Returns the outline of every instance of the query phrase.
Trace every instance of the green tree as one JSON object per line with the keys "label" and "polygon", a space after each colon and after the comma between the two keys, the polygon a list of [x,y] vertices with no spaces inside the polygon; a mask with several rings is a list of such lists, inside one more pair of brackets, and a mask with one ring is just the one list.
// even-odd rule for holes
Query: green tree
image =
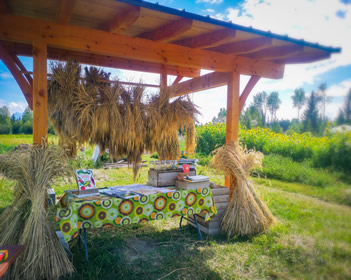
{"label": "green tree", "polygon": [[279,93],[276,91],[272,92],[271,92],[267,98],[267,107],[271,114],[271,122],[274,122],[276,119],[276,113],[280,106],[281,102],[280,98],[279,97]]}
{"label": "green tree", "polygon": [[7,134],[11,133],[11,122],[9,108],[8,110],[7,106],[4,106],[0,108],[0,134]]}
{"label": "green tree", "polygon": [[292,97],[293,102],[293,106],[298,109],[298,120],[300,120],[300,116],[299,118],[301,108],[302,108],[306,101],[305,92],[303,88],[297,88],[299,89],[295,89],[294,94]]}
{"label": "green tree", "polygon": [[321,96],[320,96],[312,90],[311,94],[307,100],[307,107],[304,112],[303,115],[303,128],[304,132],[309,131],[313,133],[317,133],[319,128],[319,119],[320,121],[318,106],[322,100]]}
{"label": "green tree", "polygon": [[22,120],[20,119],[16,119],[15,115],[14,114],[11,116],[11,120],[12,132],[14,134],[20,134],[22,130]]}
{"label": "green tree", "polygon": [[22,118],[22,133],[27,134],[32,134],[33,132],[33,114],[30,108],[28,107],[27,107],[24,112]]}
{"label": "green tree", "polygon": [[220,123],[226,123],[226,120],[227,112],[225,108],[221,108],[219,113],[218,113],[217,117],[213,117],[212,122],[213,124]]}
{"label": "green tree", "polygon": [[327,84],[325,83],[321,83],[318,88],[319,92],[319,96],[321,97],[322,111],[323,121],[326,121],[326,103],[330,103],[332,99],[331,97],[327,95],[326,91],[327,89]]}
{"label": "green tree", "polygon": [[350,124],[351,124],[351,89],[349,89],[349,91],[345,98],[344,106],[343,111],[345,117],[345,121]]}
{"label": "green tree", "polygon": [[251,105],[241,114],[240,119],[240,123],[248,129],[254,128],[262,125],[262,118],[261,113],[256,106],[252,105]]}
{"label": "green tree", "polygon": [[345,124],[346,121],[345,116],[343,110],[339,110],[338,116],[337,116],[336,120],[336,124],[339,125]]}
{"label": "green tree", "polygon": [[261,114],[262,118],[262,122],[263,126],[265,125],[266,121],[267,100],[267,93],[264,91],[257,93],[254,97],[253,104],[259,111]]}

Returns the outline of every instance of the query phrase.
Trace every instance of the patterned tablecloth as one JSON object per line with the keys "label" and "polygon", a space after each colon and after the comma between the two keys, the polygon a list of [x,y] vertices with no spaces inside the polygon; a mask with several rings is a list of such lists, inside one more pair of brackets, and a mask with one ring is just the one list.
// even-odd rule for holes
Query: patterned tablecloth
{"label": "patterned tablecloth", "polygon": [[128,199],[122,199],[104,195],[85,198],[76,198],[71,195],[67,194],[56,204],[57,211],[56,218],[65,240],[69,241],[77,236],[79,229],[86,228],[100,228],[117,226],[135,223],[140,223],[148,221],[164,219],[182,215],[184,216],[201,213],[205,214],[206,220],[217,213],[213,200],[212,193],[210,188],[205,188],[194,190],[177,190],[174,192],[160,193]]}

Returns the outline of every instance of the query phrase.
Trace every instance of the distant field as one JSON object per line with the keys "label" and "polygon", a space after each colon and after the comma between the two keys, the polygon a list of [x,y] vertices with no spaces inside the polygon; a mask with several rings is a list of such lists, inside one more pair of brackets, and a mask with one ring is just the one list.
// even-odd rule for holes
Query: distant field
{"label": "distant field", "polygon": [[[17,134],[19,135],[0,135],[0,153],[3,153],[8,151],[12,149],[16,146],[20,144],[32,144],[33,140],[33,135]],[[49,142],[53,142],[56,143],[58,138],[54,135],[49,135]]]}

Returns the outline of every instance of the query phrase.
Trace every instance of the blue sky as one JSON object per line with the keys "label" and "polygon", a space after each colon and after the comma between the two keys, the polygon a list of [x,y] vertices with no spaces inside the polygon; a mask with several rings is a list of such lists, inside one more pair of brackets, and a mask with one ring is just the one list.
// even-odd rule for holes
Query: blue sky
{"label": "blue sky", "polygon": [[[235,0],[159,0],[157,1],[148,1],[162,5],[195,13],[246,26],[251,26],[255,28],[280,34],[287,34],[292,37],[312,42],[317,42],[323,45],[342,48],[342,53],[333,55],[331,59],[310,64],[294,65],[286,65],[284,78],[279,80],[261,79],[254,89],[246,103],[251,104],[253,94],[263,90],[267,92],[278,91],[282,100],[281,107],[277,114],[279,119],[290,119],[297,116],[297,111],[292,106],[291,97],[295,88],[302,87],[309,93],[317,88],[320,83],[324,82],[328,84],[327,94],[332,97],[332,102],[327,105],[327,116],[331,119],[335,118],[351,85],[351,0]],[[12,113],[24,111],[26,104],[25,100],[15,81],[2,62],[0,62],[0,106],[7,105]],[[201,115],[198,120],[203,123],[210,121],[218,112],[221,107],[226,107],[226,87],[219,88],[192,94],[193,101],[200,107]],[[106,69],[121,80],[134,81],[142,80],[151,83],[159,81],[159,75],[118,70]],[[30,72],[32,68],[32,59],[20,57]],[[241,89],[246,85],[248,77],[242,76],[241,81]],[[170,83],[174,77],[169,77]]]}

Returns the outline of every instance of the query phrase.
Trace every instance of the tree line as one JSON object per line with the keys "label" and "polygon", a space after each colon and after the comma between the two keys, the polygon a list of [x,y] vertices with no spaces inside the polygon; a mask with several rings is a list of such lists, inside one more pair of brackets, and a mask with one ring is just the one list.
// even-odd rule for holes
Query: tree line
{"label": "tree line", "polygon": [[[29,107],[27,107],[21,117],[16,117],[15,113],[11,115],[9,110],[7,106],[2,106],[4,107],[0,107],[0,134],[32,134],[33,132],[33,113]],[[53,127],[49,123],[49,134],[54,134]]]}
{"label": "tree line", "polygon": [[[329,120],[326,114],[326,105],[331,101],[331,97],[326,94],[327,85],[323,82],[318,88],[307,95],[303,88],[299,88],[295,89],[292,98],[293,107],[297,109],[297,118],[290,120],[282,120],[278,121],[277,116],[277,112],[280,108],[281,102],[278,91],[268,93],[264,91],[258,92],[253,98],[253,102],[241,113],[240,120],[241,124],[249,129],[256,127],[269,127],[276,132],[310,132],[315,135],[322,135],[327,125]],[[335,125],[347,124],[351,124],[351,88],[345,98],[344,103],[339,112],[338,117],[334,121]],[[226,116],[226,111],[223,107],[217,116],[212,119],[212,123],[225,122]]]}

